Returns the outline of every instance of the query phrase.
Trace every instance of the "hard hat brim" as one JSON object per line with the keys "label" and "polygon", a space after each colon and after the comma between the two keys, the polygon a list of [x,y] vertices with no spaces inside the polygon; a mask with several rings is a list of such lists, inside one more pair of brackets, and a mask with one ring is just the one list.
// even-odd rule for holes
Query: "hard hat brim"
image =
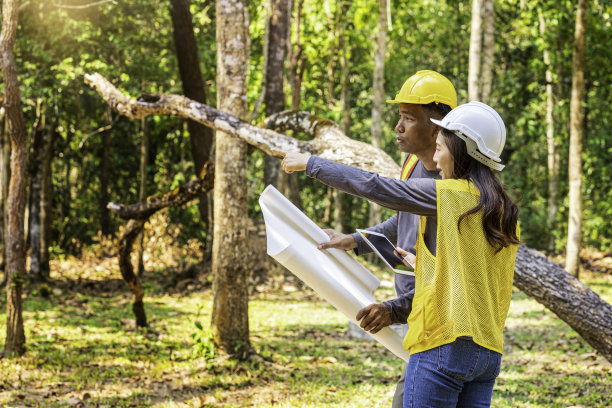
{"label": "hard hat brim", "polygon": [[432,103],[439,103],[447,105],[453,110],[456,106],[456,102],[451,101],[450,99],[443,96],[437,95],[430,95],[426,97],[413,96],[406,98],[398,98],[396,95],[396,99],[386,100],[386,103],[397,104],[405,103],[412,104],[419,104],[424,105]]}

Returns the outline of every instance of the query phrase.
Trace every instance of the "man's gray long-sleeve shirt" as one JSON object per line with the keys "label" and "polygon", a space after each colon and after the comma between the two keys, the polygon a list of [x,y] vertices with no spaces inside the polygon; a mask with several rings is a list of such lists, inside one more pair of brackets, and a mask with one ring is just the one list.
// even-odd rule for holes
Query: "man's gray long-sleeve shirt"
{"label": "man's gray long-sleeve shirt", "polygon": [[[434,179],[440,179],[438,171],[427,171],[420,160],[416,165],[408,181],[381,177],[376,174],[313,156],[308,161],[306,175],[317,179],[325,184],[353,195],[365,198],[387,208],[399,211],[394,215],[377,225],[366,229],[383,234],[398,246],[414,254],[420,215],[429,216],[426,225],[425,242],[435,255],[435,241],[437,221],[436,216],[436,189]],[[383,302],[390,310],[392,322],[404,324],[411,311],[415,284],[413,276],[395,274],[395,285],[397,298]],[[357,256],[372,251],[358,232],[353,234],[358,246],[355,250]]]}

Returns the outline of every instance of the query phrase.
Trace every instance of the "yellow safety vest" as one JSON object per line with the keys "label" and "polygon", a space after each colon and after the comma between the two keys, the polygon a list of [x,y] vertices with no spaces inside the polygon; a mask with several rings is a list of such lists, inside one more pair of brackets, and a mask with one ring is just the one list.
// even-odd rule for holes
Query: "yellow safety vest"
{"label": "yellow safety vest", "polygon": [[437,220],[436,257],[426,246],[424,240],[426,217],[421,216],[416,246],[417,250],[415,270],[416,287],[412,310],[408,318],[409,330],[402,345],[412,354],[428,350],[454,341],[461,336],[469,336],[476,344],[499,353],[503,353],[503,331],[511,297],[515,261],[518,245],[511,245],[498,252],[487,242],[482,226],[482,210],[462,219],[460,233],[457,224],[459,217],[479,203],[480,193],[474,184],[465,180],[446,179],[436,180],[437,202]]}

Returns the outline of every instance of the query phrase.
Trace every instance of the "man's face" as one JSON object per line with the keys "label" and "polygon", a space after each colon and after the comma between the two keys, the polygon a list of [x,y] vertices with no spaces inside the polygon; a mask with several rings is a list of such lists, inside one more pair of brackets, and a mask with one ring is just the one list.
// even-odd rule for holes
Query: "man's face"
{"label": "man's face", "polygon": [[422,105],[418,104],[401,103],[399,107],[399,112],[400,118],[395,128],[396,132],[396,138],[399,150],[403,152],[418,154],[428,150],[434,151],[436,140],[435,134],[436,126],[430,120],[429,115]]}

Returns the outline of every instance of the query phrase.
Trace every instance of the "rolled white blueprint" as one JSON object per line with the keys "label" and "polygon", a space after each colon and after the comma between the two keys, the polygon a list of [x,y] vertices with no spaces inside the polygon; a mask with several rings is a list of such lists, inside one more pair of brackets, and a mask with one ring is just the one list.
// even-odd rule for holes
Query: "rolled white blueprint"
{"label": "rolled white blueprint", "polygon": [[[265,220],[267,240],[267,253],[295,275],[354,323],[359,324],[355,317],[361,308],[377,302],[371,292],[379,286],[380,281],[362,265],[344,251],[336,249],[318,250],[317,245],[329,241],[328,235],[270,184],[260,196],[259,203]],[[377,341],[403,360],[408,361],[409,353],[403,349],[401,336],[389,327],[385,327],[376,334],[368,333]]]}

